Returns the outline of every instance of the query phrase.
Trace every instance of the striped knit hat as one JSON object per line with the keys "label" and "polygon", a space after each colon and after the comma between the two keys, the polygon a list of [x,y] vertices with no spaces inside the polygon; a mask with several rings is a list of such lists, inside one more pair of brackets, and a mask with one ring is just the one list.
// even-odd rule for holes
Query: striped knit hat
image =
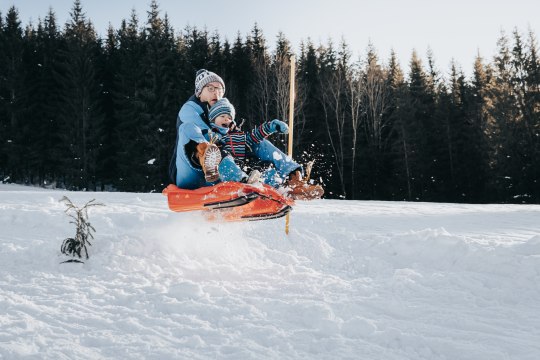
{"label": "striped knit hat", "polygon": [[233,121],[235,118],[235,109],[233,105],[231,104],[227,98],[223,98],[219,100],[210,108],[209,114],[209,118],[212,123],[218,116],[223,114],[227,114],[231,116]]}
{"label": "striped knit hat", "polygon": [[224,82],[221,77],[216,74],[205,69],[201,69],[197,71],[195,81],[195,96],[199,97],[204,87],[210,83],[217,82],[221,84],[225,93],[225,86]]}

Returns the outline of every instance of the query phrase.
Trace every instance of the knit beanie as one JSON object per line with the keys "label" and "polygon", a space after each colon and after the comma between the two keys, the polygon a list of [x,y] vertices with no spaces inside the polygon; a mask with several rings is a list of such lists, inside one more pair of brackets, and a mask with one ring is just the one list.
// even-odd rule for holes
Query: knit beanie
{"label": "knit beanie", "polygon": [[195,96],[199,97],[204,87],[208,84],[213,82],[217,82],[221,84],[225,93],[225,86],[224,82],[221,77],[216,74],[205,69],[201,69],[197,71],[195,81]]}
{"label": "knit beanie", "polygon": [[233,105],[231,104],[227,98],[223,98],[219,100],[210,108],[209,113],[209,118],[211,122],[215,122],[213,121],[219,116],[223,114],[227,114],[231,116],[232,120],[236,119],[235,118],[235,109]]}

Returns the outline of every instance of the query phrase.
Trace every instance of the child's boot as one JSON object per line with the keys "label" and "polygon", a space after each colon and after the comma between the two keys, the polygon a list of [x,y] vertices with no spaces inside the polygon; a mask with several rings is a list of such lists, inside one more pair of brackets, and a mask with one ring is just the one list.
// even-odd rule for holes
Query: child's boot
{"label": "child's boot", "polygon": [[289,179],[284,185],[289,188],[289,196],[296,200],[308,200],[317,199],[321,198],[324,193],[324,189],[320,185],[316,184],[309,184],[306,180],[302,179],[301,172],[298,170],[291,173]]}

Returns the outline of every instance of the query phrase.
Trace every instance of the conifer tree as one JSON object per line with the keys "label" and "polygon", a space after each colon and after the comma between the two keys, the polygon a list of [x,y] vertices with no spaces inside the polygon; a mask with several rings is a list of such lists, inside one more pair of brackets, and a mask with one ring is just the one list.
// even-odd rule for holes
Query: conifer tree
{"label": "conifer tree", "polygon": [[222,47],[220,37],[217,31],[212,34],[209,44],[208,43],[209,49],[209,58],[207,63],[209,68],[213,71],[220,74],[223,78],[225,69],[224,66],[224,59],[222,51]]}
{"label": "conifer tree", "polygon": [[320,88],[320,81],[319,77],[321,73],[318,54],[317,50],[309,38],[306,43],[302,43],[300,49],[300,55],[297,62],[297,95],[299,100],[296,102],[295,125],[295,159],[305,163],[309,161],[316,160],[317,163],[312,173],[312,177],[322,179],[327,185],[327,194],[335,193],[335,190],[330,187],[335,176],[333,156],[327,135],[324,117],[324,110],[321,102],[323,89]]}
{"label": "conifer tree", "polygon": [[394,51],[392,51],[389,63],[388,76],[389,96],[391,100],[388,113],[389,121],[392,125],[389,142],[390,140],[392,151],[392,159],[391,164],[394,181],[389,190],[392,199],[403,200],[414,200],[413,194],[414,172],[414,150],[412,131],[409,130],[409,115],[412,110],[411,99],[409,95],[409,88]]}
{"label": "conifer tree", "polygon": [[98,169],[98,175],[101,181],[101,189],[104,190],[106,186],[110,186],[115,183],[117,176],[117,156],[119,140],[118,139],[115,98],[114,95],[117,91],[117,85],[115,76],[120,69],[119,42],[118,37],[113,27],[109,25],[106,38],[103,47],[103,52],[97,64],[99,73],[102,74],[102,87],[101,96],[102,108],[104,113],[103,134],[103,142],[102,151],[100,152],[98,162],[100,165]]}
{"label": "conifer tree", "polygon": [[[366,189],[364,197],[373,198],[377,198],[382,189],[380,189],[386,163],[385,157],[388,133],[388,120],[387,113],[389,105],[389,94],[386,71],[379,63],[378,57],[374,46],[370,44],[367,51],[366,59],[361,76],[361,81],[363,84],[363,89],[361,89],[362,127],[363,137],[362,142],[364,149],[358,153],[363,157],[361,171],[365,172],[365,176],[359,177],[363,180],[363,188]],[[353,141],[353,149],[356,149],[357,143]],[[359,176],[353,172],[353,179]],[[353,166],[355,160],[353,157]]]}
{"label": "conifer tree", "polygon": [[177,64],[174,60],[177,46],[167,16],[161,19],[157,3],[153,1],[148,12],[148,18],[145,29],[139,33],[137,16],[133,13],[129,24],[123,23],[119,38],[119,51],[123,70],[119,74],[117,81],[120,90],[116,97],[118,104],[118,133],[120,146],[118,156],[120,165],[122,188],[138,191],[156,191],[162,188],[167,181],[167,171],[175,135],[175,126],[179,91],[174,81],[176,76]]}
{"label": "conifer tree", "polygon": [[535,34],[529,28],[528,35],[528,39],[527,43],[528,53],[526,63],[526,76],[525,81],[527,89],[527,94],[525,100],[532,133],[532,137],[530,147],[530,157],[531,161],[528,173],[529,183],[526,185],[531,196],[530,201],[536,203],[540,203],[540,187],[537,185],[540,184],[540,60],[538,56],[538,46]]}
{"label": "conifer tree", "polygon": [[[266,110],[265,119],[275,118],[288,120],[289,116],[290,98],[290,73],[291,65],[290,56],[293,54],[290,42],[286,38],[284,34],[280,32],[277,37],[275,49],[271,57],[271,67],[268,68],[271,74],[270,95],[269,93],[270,101],[276,106],[270,112],[270,107]],[[295,85],[295,112],[301,107],[305,97],[301,87]],[[299,143],[301,134],[300,132],[295,132],[294,146]],[[295,129],[302,125],[295,116]]]}
{"label": "conifer tree", "polygon": [[430,89],[428,77],[424,69],[421,61],[416,52],[413,52],[410,64],[409,83],[409,94],[411,105],[408,115],[404,124],[410,140],[409,164],[413,181],[412,188],[414,199],[423,200],[431,200],[429,196],[433,192],[432,183],[438,180],[434,178],[433,164],[437,161],[434,155],[431,139],[439,134],[434,134],[435,130],[433,124],[434,102],[433,95]]}
{"label": "conifer tree", "polygon": [[[7,163],[7,144],[8,138],[7,134],[8,128],[7,102],[5,97],[6,95],[6,84],[4,81],[0,81],[0,182],[5,180],[8,176]],[[2,55],[6,53],[7,42],[4,36],[4,22],[2,13],[0,11],[0,79],[4,78],[7,66],[5,56]]]}
{"label": "conifer tree", "polygon": [[487,170],[485,160],[484,136],[481,122],[475,121],[474,117],[477,113],[473,100],[474,88],[466,84],[463,72],[458,69],[456,64],[451,64],[450,91],[447,105],[441,110],[446,111],[446,140],[449,163],[448,173],[445,189],[446,201],[478,202],[484,199]]}
{"label": "conifer tree", "polygon": [[118,166],[116,184],[120,189],[125,190],[141,189],[143,185],[139,181],[143,181],[139,176],[141,169],[136,165],[144,162],[138,155],[140,139],[139,132],[140,115],[144,110],[144,105],[140,100],[140,90],[143,77],[143,70],[141,64],[141,59],[144,55],[143,38],[139,31],[139,21],[137,15],[133,9],[129,21],[123,20],[117,35],[118,41],[118,68],[115,74],[115,87],[114,96],[116,127],[116,135],[118,142],[117,162]]}
{"label": "conifer tree", "polygon": [[[247,118],[247,127],[271,118],[287,120],[289,104],[289,55],[294,52],[284,33],[278,33],[274,50],[270,53],[262,30],[256,23],[244,40],[239,33],[234,42],[222,41],[217,31],[210,36],[207,31],[189,27],[176,37],[167,15],[161,17],[156,0],[151,2],[145,23],[140,27],[135,11],[117,30],[110,26],[104,40],[98,38],[91,22],[83,13],[80,0],[76,0],[65,29],[58,29],[52,8],[43,20],[22,27],[15,6],[0,16],[0,180],[47,185],[59,182],[61,186],[77,189],[113,188],[131,191],[159,191],[166,183],[166,170],[175,140],[175,124],[179,108],[193,93],[194,73],[202,67],[221,75],[227,86],[226,96],[235,104],[238,119]],[[426,69],[414,51],[406,77],[393,51],[387,67],[379,61],[374,47],[371,43],[363,62],[351,63],[351,55],[345,40],[337,48],[331,41],[316,48],[310,40],[300,45],[297,67],[294,158],[303,163],[316,157],[315,176],[323,176],[328,197],[437,201],[496,202],[540,202],[540,65],[535,34],[530,30],[526,39],[516,28],[509,38],[501,34],[495,59],[485,64],[479,56],[475,59],[473,77],[468,81],[458,64],[452,63],[446,78],[436,69],[434,53],[428,49]],[[280,147],[282,143],[277,137],[272,140]]]}
{"label": "conifer tree", "polygon": [[[231,56],[230,69],[228,72],[231,76],[227,83],[227,91],[226,95],[229,99],[235,105],[237,117],[241,122],[242,118],[246,120],[246,126],[249,127],[253,126],[255,121],[250,117],[251,113],[249,97],[251,89],[253,76],[253,62],[249,47],[245,45],[239,32],[231,50]],[[249,39],[246,39],[246,44],[249,43]]]}
{"label": "conifer tree", "polygon": [[320,148],[324,142],[322,139],[326,137],[326,132],[322,126],[320,126],[322,118],[322,113],[321,104],[318,100],[320,94],[319,81],[319,67],[316,49],[310,40],[305,43],[301,43],[300,54],[297,63],[297,92],[302,100],[296,104],[296,111],[297,115],[294,121],[299,124],[295,130],[295,136],[298,140],[297,146],[301,148],[309,148],[310,144],[316,143]]}
{"label": "conifer tree", "polygon": [[517,183],[522,174],[521,153],[517,139],[519,128],[517,120],[521,118],[520,107],[515,101],[516,97],[515,88],[513,84],[513,72],[512,56],[508,38],[503,31],[497,43],[498,52],[494,60],[494,76],[489,86],[489,117],[488,136],[490,140],[491,156],[491,162],[494,172],[491,178],[493,188],[497,193],[497,198],[510,202],[516,196],[521,194],[516,193]]}
{"label": "conifer tree", "polygon": [[3,25],[1,34],[0,71],[0,114],[2,118],[0,126],[3,156],[0,156],[0,163],[5,170],[2,180],[17,181],[25,181],[21,165],[25,151],[23,142],[25,134],[19,129],[23,124],[22,119],[24,108],[23,95],[24,91],[23,84],[24,75],[23,56],[24,49],[23,32],[16,7],[11,7],[8,11]]}
{"label": "conifer tree", "polygon": [[59,57],[58,53],[61,45],[61,35],[57,27],[55,14],[51,8],[43,22],[40,21],[34,38],[29,42],[27,67],[31,72],[24,81],[29,94],[27,107],[29,111],[26,122],[32,126],[31,133],[27,135],[30,139],[29,150],[33,160],[29,176],[35,175],[34,184],[43,185],[54,185],[62,172],[61,165],[62,155],[60,151],[61,140],[60,135],[60,120],[58,116],[58,107],[61,94],[59,90],[60,86],[60,80],[56,72],[56,68]]}
{"label": "conifer tree", "polygon": [[478,54],[475,60],[473,70],[473,76],[471,86],[471,91],[468,111],[467,112],[473,128],[476,133],[475,144],[479,158],[479,165],[476,170],[476,183],[478,188],[482,189],[482,191],[478,190],[475,195],[475,201],[482,202],[492,199],[489,184],[490,173],[489,160],[490,155],[489,148],[489,130],[488,132],[489,113],[488,109],[490,101],[488,96],[489,84],[491,83],[492,71],[491,67],[484,65],[482,57]]}
{"label": "conifer tree", "polygon": [[101,50],[100,43],[91,22],[87,20],[79,0],[75,0],[71,14],[71,18],[65,27],[65,43],[58,66],[58,74],[62,81],[62,94],[60,108],[60,114],[62,121],[62,142],[64,146],[65,155],[63,160],[66,171],[66,186],[81,189],[95,188],[98,182],[97,175],[99,152],[103,145],[103,112],[101,106],[101,79],[96,71],[97,63]]}
{"label": "conifer tree", "polygon": [[345,153],[346,131],[346,106],[344,101],[345,97],[346,85],[347,53],[341,50],[339,56],[333,45],[333,44],[330,40],[327,47],[319,47],[320,68],[319,85],[321,89],[319,95],[323,108],[324,129],[326,130],[326,138],[330,145],[332,155],[334,159],[334,165],[333,169],[338,175],[336,182],[337,192],[346,197],[348,191],[347,186],[348,178],[346,170],[347,161],[345,157],[350,155]]}
{"label": "conifer tree", "polygon": [[246,98],[247,102],[245,105],[248,107],[249,111],[247,115],[251,126],[266,120],[272,115],[270,112],[270,105],[276,98],[277,94],[273,91],[272,84],[276,74],[272,74],[271,61],[266,44],[266,40],[261,29],[255,24],[251,31],[251,35],[246,43],[248,53],[251,54],[251,62],[250,66],[253,70],[253,76],[249,81],[248,90],[252,94]]}
{"label": "conifer tree", "polygon": [[143,75],[140,91],[140,100],[144,105],[143,111],[139,115],[140,123],[136,125],[141,141],[138,145],[141,163],[137,164],[141,171],[138,176],[144,178],[145,186],[139,191],[160,191],[165,185],[171,150],[175,136],[176,107],[178,96],[174,82],[176,76],[175,51],[175,42],[172,29],[169,24],[167,14],[164,18],[160,18],[157,2],[153,0],[148,15],[147,25],[145,31],[145,44],[146,48],[145,55],[141,60]]}

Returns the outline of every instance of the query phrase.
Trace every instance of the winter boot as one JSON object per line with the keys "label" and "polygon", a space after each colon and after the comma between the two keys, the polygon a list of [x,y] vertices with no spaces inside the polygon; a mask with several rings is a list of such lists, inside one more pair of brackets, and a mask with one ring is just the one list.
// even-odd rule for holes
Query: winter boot
{"label": "winter boot", "polygon": [[220,150],[215,144],[207,143],[199,143],[197,146],[197,156],[200,164],[202,168],[207,182],[214,182],[219,180],[219,165],[222,159]]}
{"label": "winter boot", "polygon": [[262,182],[261,178],[261,174],[260,171],[256,170],[252,170],[249,176],[246,181],[247,184],[249,184],[253,185],[258,184]]}
{"label": "winter boot", "polygon": [[321,198],[324,193],[324,189],[320,185],[314,184],[309,184],[307,179],[302,179],[301,172],[298,170],[291,173],[289,179],[284,185],[289,188],[289,196],[296,200],[308,200],[317,199]]}

